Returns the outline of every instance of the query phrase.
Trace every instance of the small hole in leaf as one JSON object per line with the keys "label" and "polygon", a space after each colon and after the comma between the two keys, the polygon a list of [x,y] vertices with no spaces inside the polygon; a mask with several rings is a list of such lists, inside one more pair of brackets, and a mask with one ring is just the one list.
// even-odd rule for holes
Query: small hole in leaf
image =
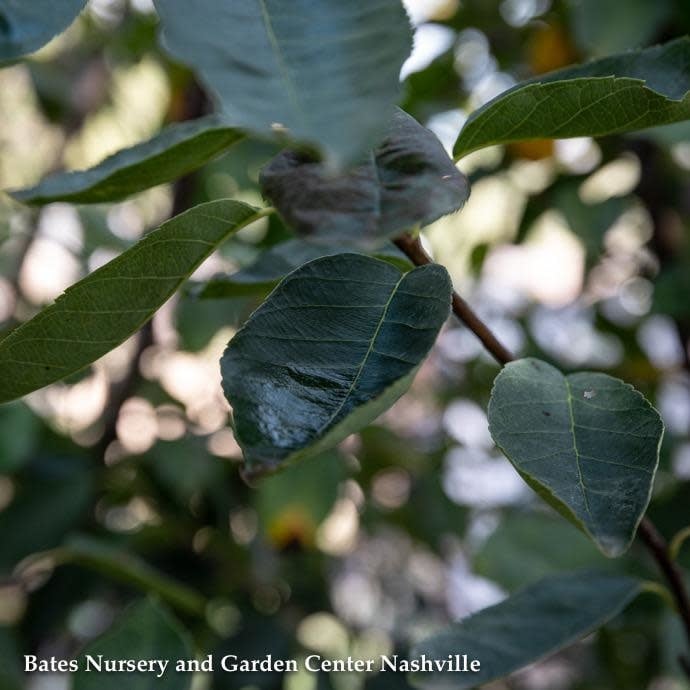
{"label": "small hole in leaf", "polygon": [[591,399],[595,397],[596,395],[596,391],[594,390],[585,390],[583,394],[585,399]]}

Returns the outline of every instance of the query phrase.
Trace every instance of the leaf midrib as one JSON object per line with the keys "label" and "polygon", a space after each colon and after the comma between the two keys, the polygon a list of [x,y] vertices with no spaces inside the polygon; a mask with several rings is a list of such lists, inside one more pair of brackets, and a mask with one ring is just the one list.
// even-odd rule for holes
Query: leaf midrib
{"label": "leaf midrib", "polygon": [[568,407],[570,426],[570,431],[573,442],[573,449],[578,476],[579,485],[582,492],[585,508],[589,517],[593,522],[593,518],[590,507],[580,461],[580,454],[577,445],[577,441],[575,429],[575,424],[572,389],[567,378],[564,378],[567,396],[566,400]]}
{"label": "leaf midrib", "polygon": [[298,96],[296,85],[290,71],[275,31],[273,25],[265,0],[257,0],[259,5],[267,35],[270,44],[275,54],[279,69],[282,75],[288,97],[291,102],[296,114],[306,127],[307,123],[306,115]]}
{"label": "leaf midrib", "polygon": [[403,273],[393,287],[390,295],[383,308],[382,313],[370,341],[369,346],[358,368],[354,378],[342,401],[319,430],[316,435],[317,439],[330,426],[340,413],[350,398],[358,383],[371,354],[374,352],[374,347],[379,334],[382,327],[385,322],[388,310],[402,282],[408,274]]}

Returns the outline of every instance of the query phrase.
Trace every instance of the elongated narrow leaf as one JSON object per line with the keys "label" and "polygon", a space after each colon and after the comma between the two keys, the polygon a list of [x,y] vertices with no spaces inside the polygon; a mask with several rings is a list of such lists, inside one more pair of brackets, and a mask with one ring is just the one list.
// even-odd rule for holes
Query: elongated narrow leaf
{"label": "elongated narrow leaf", "polygon": [[[229,298],[266,292],[277,284],[284,276],[304,264],[315,259],[335,254],[354,251],[345,244],[317,244],[298,239],[292,239],[275,246],[262,253],[254,263],[227,276],[216,276],[205,284],[198,294],[201,298]],[[373,251],[372,255],[407,269],[412,267],[406,256],[391,243],[386,243]]]}
{"label": "elongated narrow leaf", "polygon": [[116,201],[135,193],[180,177],[201,166],[243,138],[243,134],[235,128],[230,127],[220,116],[211,116],[197,120],[169,126],[152,139],[127,149],[120,151],[89,170],[54,174],[32,188],[10,192],[16,200],[29,204],[43,204],[59,201],[78,203],[98,203]]}
{"label": "elongated narrow leaf", "polygon": [[263,191],[296,232],[313,239],[333,242],[346,241],[370,246],[381,242],[382,238],[393,236],[418,225],[425,225],[462,207],[469,195],[469,182],[456,167],[435,135],[402,110],[396,109],[383,142],[369,157],[367,162],[346,173],[336,175],[324,165],[297,153],[288,151],[282,152],[262,170],[260,182]]}
{"label": "elongated narrow leaf", "polygon": [[458,158],[478,149],[495,144],[538,138],[563,138],[583,136],[596,136],[633,131],[690,119],[690,39],[686,37],[664,45],[605,58],[582,65],[557,71],[520,84],[498,96],[472,114],[461,131],[454,148],[454,155]]}
{"label": "elongated narrow leaf", "polygon": [[19,397],[78,371],[111,350],[139,329],[197,267],[228,235],[260,216],[265,212],[239,202],[223,200],[197,206],[162,225],[132,248],[68,289],[55,303],[12,332],[0,342],[0,403]]}
{"label": "elongated narrow leaf", "polygon": [[86,4],[86,0],[0,0],[0,64],[11,62],[26,54],[36,51],[71,24]]}
{"label": "elongated narrow leaf", "polygon": [[627,549],[649,502],[664,426],[656,410],[633,387],[605,374],[586,372],[565,376],[553,366],[539,360],[529,358],[508,364],[496,378],[489,405],[489,423],[493,439],[527,482],[544,498],[589,535],[606,556],[618,556]]}
{"label": "elongated narrow leaf", "polygon": [[165,43],[173,55],[197,69],[203,79],[216,93],[223,108],[234,123],[261,136],[287,135],[291,140],[315,145],[337,164],[354,161],[377,142],[399,95],[398,74],[411,49],[411,35],[408,20],[399,0],[371,0],[367,2],[314,2],[310,0],[294,0],[287,5],[279,0],[248,0],[244,2],[219,2],[215,0],[156,0],[155,4],[162,21]]}
{"label": "elongated narrow leaf", "polygon": [[356,254],[341,254],[312,261],[286,277],[231,341],[221,360],[224,393],[233,407],[237,439],[243,450],[248,475],[270,471],[290,461],[325,450],[372,421],[408,388],[418,367],[427,354],[449,312],[451,287],[445,268],[432,264],[405,273],[387,262]]}
{"label": "elongated narrow leaf", "polygon": [[476,687],[500,678],[541,659],[577,641],[615,617],[641,590],[640,582],[628,577],[589,572],[576,572],[546,578],[522,590],[498,605],[485,609],[465,620],[452,626],[417,645],[410,656],[415,660],[425,654],[430,660],[447,661],[449,655],[463,654],[480,662],[480,670],[476,672],[436,672],[415,674],[413,684],[427,688],[447,687],[456,690]]}
{"label": "elongated narrow leaf", "polygon": [[[151,598],[129,608],[108,632],[85,648],[79,658],[79,670],[73,674],[73,690],[121,690],[124,686],[130,690],[149,690],[153,688],[164,690],[188,690],[191,686],[193,674],[174,671],[176,660],[187,660],[195,657],[188,634],[164,607]],[[154,661],[149,671],[132,672],[127,669],[122,672],[107,671],[105,660],[116,663],[120,661],[145,662]],[[100,670],[94,663],[104,663]],[[164,670],[160,664],[167,661]]]}

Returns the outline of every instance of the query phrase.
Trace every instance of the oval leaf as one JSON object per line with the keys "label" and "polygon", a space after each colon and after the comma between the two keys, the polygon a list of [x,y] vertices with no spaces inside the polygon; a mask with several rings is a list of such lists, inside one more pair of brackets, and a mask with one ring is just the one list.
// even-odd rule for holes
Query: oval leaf
{"label": "oval leaf", "polygon": [[[315,259],[335,254],[354,251],[344,244],[317,244],[298,239],[291,239],[272,247],[261,253],[254,263],[227,276],[219,275],[208,281],[197,293],[199,297],[206,299],[238,297],[266,292],[277,284],[284,276],[304,264]],[[371,254],[407,270],[412,267],[406,256],[392,243],[385,243]]]}
{"label": "oval leaf", "polygon": [[355,160],[376,143],[399,96],[399,71],[411,48],[411,34],[408,20],[399,0],[375,0],[365,3],[294,0],[287,9],[281,0],[253,0],[249,2],[218,2],[214,0],[156,0],[155,4],[162,21],[165,43],[173,55],[197,69],[201,77],[216,93],[224,110],[237,125],[261,136],[288,135],[292,140],[316,145],[338,165]]}
{"label": "oval leaf", "polygon": [[86,4],[86,0],[0,0],[0,64],[14,61],[24,55],[36,51],[71,24]]}
{"label": "oval leaf", "polygon": [[60,201],[76,203],[99,203],[116,201],[154,186],[174,180],[200,167],[243,138],[243,134],[238,130],[229,126],[218,116],[210,116],[205,118],[169,126],[151,140],[120,151],[88,170],[53,174],[33,188],[9,192],[17,201],[37,205]]}
{"label": "oval leaf", "polygon": [[320,241],[347,241],[370,246],[381,242],[382,238],[393,236],[416,226],[423,226],[461,208],[467,199],[470,191],[467,179],[456,167],[435,135],[402,110],[396,109],[385,139],[365,163],[344,174],[336,175],[324,165],[297,153],[286,151],[274,158],[262,171],[260,180],[263,193],[298,233]]}
{"label": "oval leaf", "polygon": [[523,667],[540,660],[577,641],[615,617],[641,590],[640,582],[632,578],[598,573],[576,572],[546,578],[524,589],[497,605],[487,608],[420,643],[412,651],[412,658],[418,658],[423,654],[433,660],[446,661],[449,655],[466,654],[468,658],[480,660],[480,672],[435,672],[415,675],[412,682],[417,686],[434,688],[447,687],[456,690],[475,687],[503,677]]}
{"label": "oval leaf", "polygon": [[286,277],[231,341],[221,360],[224,393],[233,408],[237,439],[243,450],[248,475],[265,473],[296,459],[323,451],[372,421],[407,390],[420,363],[427,354],[449,313],[451,286],[446,270],[434,264],[405,272],[386,262],[356,254],[342,254],[312,261]]}
{"label": "oval leaf", "polygon": [[618,556],[628,548],[649,502],[664,426],[656,410],[632,386],[605,374],[586,372],[565,376],[550,364],[530,358],[508,364],[496,378],[488,410],[490,430],[494,440],[523,477],[541,496],[588,534],[608,557]]}
{"label": "oval leaf", "polygon": [[239,202],[223,200],[200,205],[168,221],[118,257],[71,287],[51,305],[0,341],[0,403],[17,398],[78,371],[108,352],[138,330],[177,289],[180,285],[228,235],[267,212]]}
{"label": "oval leaf", "polygon": [[[176,672],[174,667],[177,660],[194,659],[194,654],[188,634],[164,607],[151,598],[130,607],[108,632],[86,647],[79,658],[79,670],[73,674],[73,690],[120,690],[125,687],[129,690],[149,690],[154,687],[161,690],[188,690],[191,686],[193,674]],[[116,662],[120,660],[145,661],[152,660],[169,661],[165,671],[161,674],[161,667],[156,663],[151,672],[105,672],[105,664],[100,672],[92,665],[87,671],[87,654],[97,661],[99,657]]]}
{"label": "oval leaf", "polygon": [[471,115],[464,126],[454,146],[454,156],[458,158],[486,146],[538,138],[563,138],[585,136],[596,136],[633,131],[690,119],[690,38],[684,37],[664,45],[605,58],[582,65],[557,71],[517,85],[496,97]]}

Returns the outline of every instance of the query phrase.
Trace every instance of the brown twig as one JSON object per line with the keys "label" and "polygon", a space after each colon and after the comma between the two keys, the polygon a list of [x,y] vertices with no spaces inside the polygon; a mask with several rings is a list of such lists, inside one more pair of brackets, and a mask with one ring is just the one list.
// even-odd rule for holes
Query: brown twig
{"label": "brown twig", "polygon": [[[498,339],[472,309],[466,301],[454,290],[452,294],[452,308],[454,313],[479,339],[487,350],[500,364],[504,365],[514,359],[512,354]],[[406,234],[396,239],[395,243],[408,257],[417,266],[433,263],[432,259],[425,251],[418,237]]]}
{"label": "brown twig", "polygon": [[[667,582],[683,624],[690,647],[690,600],[681,569],[671,557],[667,542],[648,517],[644,517],[638,528],[638,536],[653,557]],[[505,364],[515,359],[512,355],[458,294],[454,290],[452,300],[453,310],[456,315],[481,341],[499,363]],[[417,266],[434,263],[422,246],[419,238],[411,235],[405,235],[396,239],[395,243],[408,257]],[[690,658],[682,654],[678,660],[686,675],[690,678]]]}
{"label": "brown twig", "polygon": [[[690,646],[690,600],[682,572],[675,561],[670,556],[668,544],[652,522],[645,516],[638,527],[638,535],[653,557],[668,583],[680,617]],[[681,655],[678,661],[690,679],[690,659],[685,655]]]}

